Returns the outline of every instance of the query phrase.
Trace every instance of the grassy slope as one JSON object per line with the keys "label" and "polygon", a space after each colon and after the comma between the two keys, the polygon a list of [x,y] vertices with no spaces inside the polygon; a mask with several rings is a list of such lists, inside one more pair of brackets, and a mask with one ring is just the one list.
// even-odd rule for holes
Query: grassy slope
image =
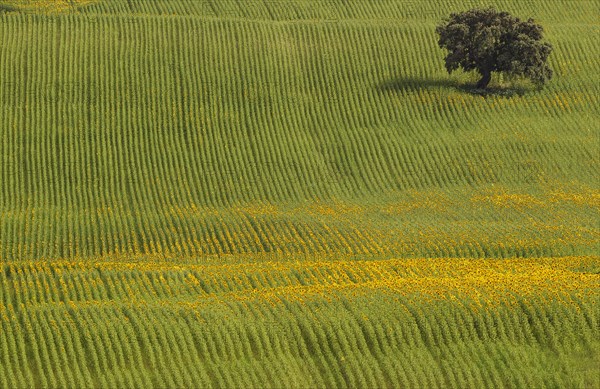
{"label": "grassy slope", "polygon": [[5,265],[0,274],[0,347],[0,387],[118,387],[209,387],[459,387],[572,387],[589,388],[598,386],[598,275],[589,272],[600,263],[598,258],[483,260],[469,259],[355,261],[342,258],[326,261],[319,257],[273,261],[255,260],[179,261],[172,263],[148,257],[139,260],[24,262]]}
{"label": "grassy slope", "polygon": [[556,49],[551,59],[557,76],[545,90],[511,98],[470,96],[454,86],[467,76],[449,76],[443,71],[442,52],[435,47],[434,23],[450,10],[463,8],[451,2],[435,10],[412,3],[382,2],[379,8],[362,2],[312,9],[303,1],[296,7],[272,4],[275,22],[269,22],[269,12],[211,14],[195,2],[135,2],[137,9],[120,8],[128,2],[111,1],[85,8],[79,13],[51,17],[5,14],[0,30],[1,67],[0,142],[0,256],[10,259],[91,256],[120,252],[202,254],[260,252],[332,252],[418,256],[468,256],[481,257],[588,254],[597,251],[598,185],[598,27],[592,23],[593,3],[581,2],[577,9],[558,2],[560,11],[546,12],[545,2],[528,2],[520,8],[505,6],[521,16],[538,15]]}
{"label": "grassy slope", "polygon": [[[493,385],[590,387],[597,383],[598,257],[525,261],[541,274],[503,262],[490,274],[486,260],[461,273],[447,262],[404,272],[405,262],[387,259],[370,266],[353,260],[407,257],[527,257],[598,254],[600,198],[598,178],[599,34],[594,2],[540,1],[503,1],[497,5],[524,17],[533,15],[543,24],[556,51],[551,58],[556,77],[545,89],[510,98],[468,95],[457,86],[470,75],[446,75],[432,29],[442,16],[478,2],[327,1],[257,2],[158,0],[133,2],[113,0],[42,16],[34,8],[0,15],[0,242],[0,386],[188,386],[192,384],[372,386],[472,386]],[[514,294],[491,298],[484,284],[499,274],[511,274],[498,284]],[[446,287],[433,299],[424,298],[439,285]],[[463,296],[464,290],[488,293]]]}

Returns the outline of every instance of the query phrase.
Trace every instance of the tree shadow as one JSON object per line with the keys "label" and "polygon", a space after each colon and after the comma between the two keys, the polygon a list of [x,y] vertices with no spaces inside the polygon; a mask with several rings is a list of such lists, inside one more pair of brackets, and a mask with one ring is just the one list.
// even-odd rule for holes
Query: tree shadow
{"label": "tree shadow", "polygon": [[0,3],[0,14],[4,13],[15,12],[19,10],[17,8],[13,6],[8,4]]}
{"label": "tree shadow", "polygon": [[528,86],[510,84],[509,86],[499,85],[492,85],[485,89],[478,89],[475,82],[459,82],[458,80],[433,78],[407,77],[401,77],[386,81],[376,86],[380,92],[403,92],[423,90],[432,90],[449,89],[473,95],[477,95],[485,97],[502,96],[508,97],[521,96],[536,89]]}
{"label": "tree shadow", "polygon": [[485,97],[491,96],[490,97],[498,96],[503,97],[514,97],[518,96],[521,97],[525,95],[526,93],[538,90],[538,88],[528,87],[530,86],[515,85],[503,86],[498,85],[494,85],[490,86],[485,89],[481,89],[477,88],[475,84],[462,84],[464,85],[459,85],[457,89],[469,94],[482,96]]}

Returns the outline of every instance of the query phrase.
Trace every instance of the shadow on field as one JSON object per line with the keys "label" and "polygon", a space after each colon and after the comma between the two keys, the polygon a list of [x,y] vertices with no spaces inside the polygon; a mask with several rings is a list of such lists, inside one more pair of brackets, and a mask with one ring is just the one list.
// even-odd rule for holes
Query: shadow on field
{"label": "shadow on field", "polygon": [[530,87],[518,85],[504,86],[493,85],[485,89],[479,89],[475,87],[475,83],[461,83],[455,80],[446,79],[442,79],[410,77],[398,78],[386,81],[378,85],[377,89],[382,92],[396,92],[441,89],[451,89],[472,95],[489,96],[504,96],[508,97],[517,96],[521,96],[530,91],[536,89]]}
{"label": "shadow on field", "polygon": [[0,3],[0,14],[5,13],[12,12],[16,12],[17,10],[17,8],[11,5]]}

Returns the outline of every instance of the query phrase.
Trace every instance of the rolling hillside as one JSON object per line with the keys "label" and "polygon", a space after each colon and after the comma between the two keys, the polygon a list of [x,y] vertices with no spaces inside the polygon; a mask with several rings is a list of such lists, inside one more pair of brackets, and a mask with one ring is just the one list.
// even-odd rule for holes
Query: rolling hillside
{"label": "rolling hillside", "polygon": [[475,74],[446,74],[434,27],[449,13],[483,5],[480,1],[336,0],[253,1],[189,0],[9,1],[0,1],[0,387],[188,387],[192,386],[445,387],[600,387],[594,367],[600,362],[598,338],[600,270],[600,28],[596,1],[502,0],[493,4],[523,18],[534,16],[555,48],[549,62],[556,75],[544,89],[495,77],[491,85],[505,92],[481,97],[463,86],[476,80]]}

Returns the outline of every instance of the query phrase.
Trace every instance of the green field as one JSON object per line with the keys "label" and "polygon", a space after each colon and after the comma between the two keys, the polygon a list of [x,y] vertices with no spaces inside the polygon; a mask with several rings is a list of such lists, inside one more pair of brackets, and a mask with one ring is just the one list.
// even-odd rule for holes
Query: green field
{"label": "green field", "polygon": [[495,76],[492,86],[505,92],[480,96],[463,87],[477,79],[475,74],[446,74],[434,27],[448,14],[484,4],[474,0],[332,0],[248,1],[216,0],[100,0],[96,1],[0,0],[0,387],[208,387],[600,387],[600,308],[600,14],[596,0],[506,0],[489,3],[523,18],[534,17],[555,49],[549,60],[555,76],[543,89]]}

